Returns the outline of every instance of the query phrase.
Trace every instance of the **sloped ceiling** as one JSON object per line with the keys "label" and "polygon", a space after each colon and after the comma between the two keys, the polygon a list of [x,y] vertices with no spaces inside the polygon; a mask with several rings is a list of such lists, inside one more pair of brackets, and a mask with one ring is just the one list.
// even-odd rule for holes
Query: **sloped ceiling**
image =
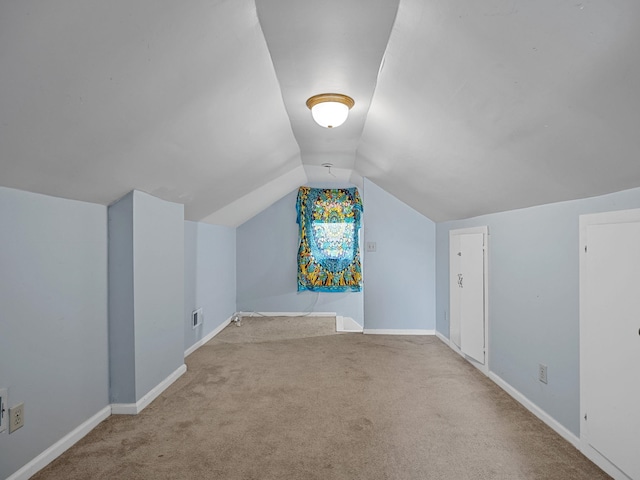
{"label": "sloped ceiling", "polygon": [[[431,219],[441,221],[569,199],[586,197],[640,186],[640,94],[640,28],[640,3],[633,0],[564,1],[552,0],[324,0],[191,0],[185,3],[166,0],[57,0],[53,2],[14,0],[0,3],[0,185],[108,205],[134,188],[184,205],[187,219],[232,225],[240,224],[304,182],[333,180],[321,163],[332,162],[341,179],[367,177]],[[346,93],[357,101],[346,124],[328,131],[314,124],[304,103],[309,96],[328,91]]]}

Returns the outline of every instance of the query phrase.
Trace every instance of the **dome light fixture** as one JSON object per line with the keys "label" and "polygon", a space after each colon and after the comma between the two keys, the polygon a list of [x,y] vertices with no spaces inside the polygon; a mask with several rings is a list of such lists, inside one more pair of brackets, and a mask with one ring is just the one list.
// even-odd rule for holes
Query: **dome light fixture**
{"label": "dome light fixture", "polygon": [[354,100],[350,97],[346,95],[335,93],[325,93],[312,96],[307,100],[306,105],[311,111],[314,121],[321,126],[327,128],[334,128],[343,124],[346,120],[350,110],[355,104]]}

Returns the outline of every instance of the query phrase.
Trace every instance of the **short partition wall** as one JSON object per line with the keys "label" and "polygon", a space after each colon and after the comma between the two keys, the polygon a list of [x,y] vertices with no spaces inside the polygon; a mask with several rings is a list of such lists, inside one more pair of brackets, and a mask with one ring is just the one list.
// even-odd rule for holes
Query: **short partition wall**
{"label": "short partition wall", "polygon": [[138,191],[132,191],[108,209],[109,249],[109,325],[110,401],[120,413],[136,413],[142,409],[157,387],[172,377],[184,373],[184,206],[164,201]]}

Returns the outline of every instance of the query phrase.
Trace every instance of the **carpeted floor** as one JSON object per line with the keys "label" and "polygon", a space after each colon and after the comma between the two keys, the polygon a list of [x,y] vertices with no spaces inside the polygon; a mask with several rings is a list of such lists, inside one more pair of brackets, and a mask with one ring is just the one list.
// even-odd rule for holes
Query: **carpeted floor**
{"label": "carpeted floor", "polygon": [[334,334],[334,319],[310,317],[302,318],[245,318],[240,327],[231,326],[187,358],[188,371],[138,416],[112,416],[34,478],[39,479],[228,479],[232,480],[305,479],[331,480],[378,479],[556,479],[561,480],[610,478],[575,449],[435,337]]}

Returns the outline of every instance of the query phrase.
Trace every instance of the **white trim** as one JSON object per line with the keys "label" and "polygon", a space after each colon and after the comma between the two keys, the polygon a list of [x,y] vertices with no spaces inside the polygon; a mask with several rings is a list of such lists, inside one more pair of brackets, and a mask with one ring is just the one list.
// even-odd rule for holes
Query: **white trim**
{"label": "white trim", "polygon": [[[336,331],[346,333],[363,333],[363,327],[358,324],[353,318],[344,316],[336,315]],[[345,328],[345,323],[346,323],[352,326],[357,326],[354,328]]]}
{"label": "white trim", "polygon": [[[489,376],[490,372],[487,363],[483,364],[480,363],[472,357],[467,355],[452,341],[445,341],[453,351],[462,357],[486,376]],[[485,352],[485,358],[486,356],[486,350]]]}
{"label": "white trim", "polygon": [[155,387],[151,390],[135,403],[123,404],[111,404],[111,410],[112,414],[120,414],[135,415],[141,412],[145,408],[182,375],[187,371],[187,366],[183,364]]}
{"label": "white trim", "polygon": [[135,415],[139,413],[136,403],[115,403],[111,405],[112,415]]}
{"label": "white trim", "polygon": [[448,346],[450,346],[450,340],[441,333],[436,330],[435,331],[435,336]]}
{"label": "white trim", "polygon": [[453,351],[461,356],[466,359],[469,360],[469,356],[468,358],[461,349],[454,341],[450,341],[449,344],[450,347]]}
{"label": "white trim", "polygon": [[586,378],[587,372],[586,330],[587,294],[587,259],[585,251],[588,241],[588,227],[594,225],[640,222],[640,209],[630,209],[591,214],[584,214],[579,216],[579,340],[579,355],[580,363],[579,367],[580,391],[580,450],[586,457],[615,479],[630,479],[623,472],[589,444],[587,420],[583,419],[588,410],[586,390],[587,382]]}
{"label": "white trim", "polygon": [[113,414],[138,414],[174,382],[187,371],[187,366],[183,364],[165,379],[139,400],[138,402],[129,404],[114,404],[108,405],[48,448],[9,477],[7,480],[26,480],[45,467],[61,455],[85,436],[99,424],[108,417]]}
{"label": "white trim", "polygon": [[435,335],[435,330],[419,329],[367,329],[365,328],[363,332],[365,334],[388,335],[413,335],[417,336],[422,335]]}
{"label": "white trim", "polygon": [[618,468],[605,457],[603,456],[586,442],[582,440],[582,447],[580,450],[587,458],[598,466],[606,473],[616,480],[633,480]]}
{"label": "white trim", "polygon": [[496,374],[494,372],[490,372],[488,377],[506,392],[557,433],[570,443],[576,448],[579,449],[580,439],[543,410],[535,404],[520,392]]}
{"label": "white trim", "polygon": [[30,478],[70,448],[89,433],[93,429],[99,424],[111,415],[111,406],[108,405],[80,425],[62,438],[10,476],[6,480],[26,480]]}
{"label": "white trim", "polygon": [[471,227],[467,228],[455,229],[449,231],[450,237],[451,235],[470,234],[476,234],[481,233],[488,236],[488,226],[484,226]]}
{"label": "white trim", "polygon": [[258,316],[273,317],[289,316],[293,317],[302,316],[327,317],[332,317],[338,314],[335,312],[238,312],[238,315],[242,317],[260,317]]}
{"label": "white trim", "polygon": [[209,341],[219,333],[227,326],[231,323],[232,320],[235,315],[233,315],[225,320],[225,321],[204,337],[195,343],[184,352],[184,356],[185,358],[203,345]]}

